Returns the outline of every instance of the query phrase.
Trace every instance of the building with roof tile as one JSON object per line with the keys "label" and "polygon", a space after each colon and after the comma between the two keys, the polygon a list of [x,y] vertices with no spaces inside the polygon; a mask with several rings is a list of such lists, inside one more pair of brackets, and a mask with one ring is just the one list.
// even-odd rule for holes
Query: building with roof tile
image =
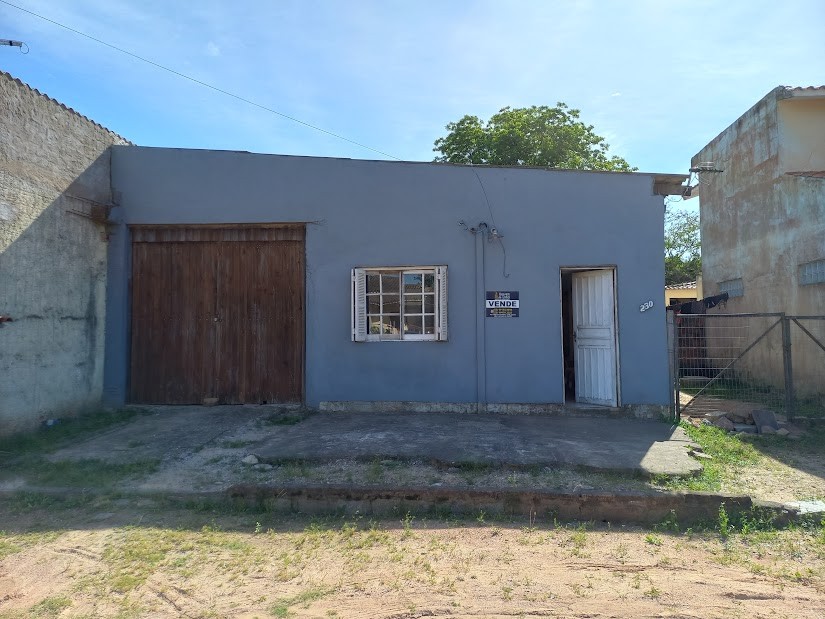
{"label": "building with roof tile", "polygon": [[0,333],[0,434],[30,427],[49,419],[100,406],[103,387],[108,236],[106,220],[112,201],[110,185],[110,146],[130,142],[6,73],[0,72],[0,199]]}
{"label": "building with roof tile", "polygon": [[683,193],[687,175],[359,160],[136,146],[5,74],[0,76],[0,151],[0,313],[13,319],[0,325],[0,435],[102,404],[268,404],[294,401],[325,410],[541,412],[597,407],[609,412],[657,417],[670,409],[665,311],[659,300],[664,281],[663,196]]}

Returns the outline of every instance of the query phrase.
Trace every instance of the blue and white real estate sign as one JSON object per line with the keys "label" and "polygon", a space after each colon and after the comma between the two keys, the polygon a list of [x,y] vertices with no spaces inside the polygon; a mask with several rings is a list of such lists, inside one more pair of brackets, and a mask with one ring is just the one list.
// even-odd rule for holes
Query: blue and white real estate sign
{"label": "blue and white real estate sign", "polygon": [[519,291],[486,291],[485,312],[486,317],[497,317],[515,318],[519,317]]}

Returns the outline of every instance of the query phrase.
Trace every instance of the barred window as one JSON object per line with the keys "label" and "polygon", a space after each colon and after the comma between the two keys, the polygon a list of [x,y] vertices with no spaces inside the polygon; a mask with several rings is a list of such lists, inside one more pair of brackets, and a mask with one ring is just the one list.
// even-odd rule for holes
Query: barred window
{"label": "barred window", "polygon": [[799,266],[799,281],[800,285],[809,285],[821,283],[825,283],[825,260],[818,260],[806,263]]}
{"label": "barred window", "polygon": [[743,281],[740,277],[735,279],[727,280],[718,283],[720,293],[728,292],[729,298],[742,297],[744,293],[744,288]]}

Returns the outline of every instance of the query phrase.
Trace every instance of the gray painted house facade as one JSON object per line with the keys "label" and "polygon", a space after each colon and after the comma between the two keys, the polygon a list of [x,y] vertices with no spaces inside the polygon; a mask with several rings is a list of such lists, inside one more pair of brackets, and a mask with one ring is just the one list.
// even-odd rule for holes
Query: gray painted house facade
{"label": "gray painted house facade", "polygon": [[[276,224],[297,224],[305,241],[304,284],[299,298],[303,319],[302,384],[300,397],[308,406],[329,409],[543,410],[579,401],[628,408],[639,414],[656,414],[669,405],[665,312],[660,300],[664,278],[662,194],[676,193],[685,176],[636,173],[612,173],[319,158],[213,151],[117,146],[112,147],[112,188],[116,205],[110,213],[104,397],[111,405],[128,402],[135,359],[130,359],[134,241],[147,230],[238,229]],[[507,311],[487,310],[487,295],[496,292],[518,292],[518,317]],[[258,280],[252,284],[274,298],[284,293]]]}

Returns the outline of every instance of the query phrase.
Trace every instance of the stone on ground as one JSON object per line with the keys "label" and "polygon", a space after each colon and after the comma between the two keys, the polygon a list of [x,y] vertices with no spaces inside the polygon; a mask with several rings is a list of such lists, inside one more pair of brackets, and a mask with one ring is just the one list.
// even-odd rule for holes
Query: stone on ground
{"label": "stone on ground", "polygon": [[716,418],[713,422],[713,425],[727,431],[733,431],[735,428],[734,424],[727,417],[724,416]]}
{"label": "stone on ground", "polygon": [[760,428],[764,426],[769,426],[775,430],[780,429],[774,412],[768,410],[756,409],[752,411],[752,415],[755,425]]}

